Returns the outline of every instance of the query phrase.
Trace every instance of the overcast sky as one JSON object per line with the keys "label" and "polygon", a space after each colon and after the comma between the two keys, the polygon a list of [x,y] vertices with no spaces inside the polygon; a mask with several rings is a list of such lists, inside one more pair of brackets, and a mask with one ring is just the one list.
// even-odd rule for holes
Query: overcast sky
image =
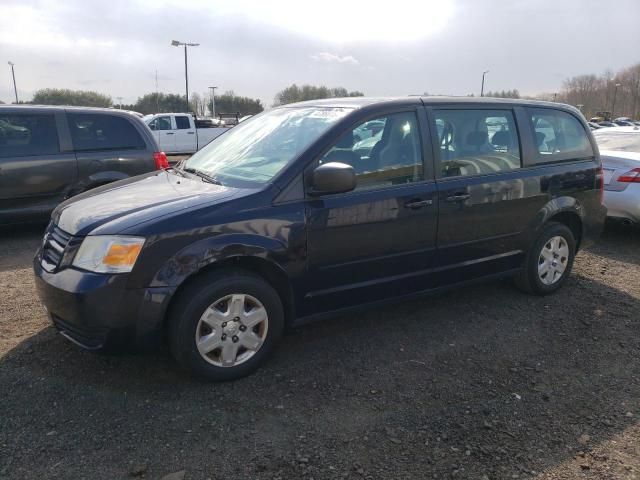
{"label": "overcast sky", "polygon": [[316,2],[299,0],[264,1],[254,0],[1,0],[0,33],[0,100],[10,102],[14,96],[8,60],[15,63],[19,99],[29,99],[36,89],[48,87],[94,90],[132,104],[140,95],[155,91],[155,73],[157,69],[160,92],[184,94],[184,62],[182,49],[169,46],[172,39],[202,44],[189,50],[190,91],[203,92],[210,86],[263,100],[264,105],[271,105],[275,93],[291,83],[339,86],[377,96],[428,93],[460,95],[479,93],[482,71],[487,69],[486,90],[518,89],[525,94],[557,91],[566,77],[584,73],[601,73],[606,69],[616,70],[640,61],[640,0],[384,0],[320,0]]}

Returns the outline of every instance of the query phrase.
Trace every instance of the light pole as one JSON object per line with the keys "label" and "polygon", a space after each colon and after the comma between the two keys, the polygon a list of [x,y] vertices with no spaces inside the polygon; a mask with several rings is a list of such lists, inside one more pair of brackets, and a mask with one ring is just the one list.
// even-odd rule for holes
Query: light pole
{"label": "light pole", "polygon": [[216,86],[210,86],[209,89],[211,89],[211,110],[212,118],[215,119],[215,89],[219,87]]}
{"label": "light pole", "polygon": [[15,65],[13,62],[9,61],[8,63],[11,67],[13,82],[15,98],[15,102],[17,105],[19,101],[18,98],[16,83],[15,77],[14,66]]}
{"label": "light pole", "polygon": [[489,71],[484,71],[482,75],[482,79],[481,90],[480,96],[483,97],[484,92],[484,88],[485,78],[486,73],[489,73]]}
{"label": "light pole", "polygon": [[622,85],[620,83],[616,83],[615,85],[614,94],[611,112],[611,120],[615,119],[615,114],[614,116],[617,91],[618,87]]}
{"label": "light pole", "polygon": [[123,97],[120,96],[115,98],[118,100],[119,104],[119,109],[122,109],[122,101]]}
{"label": "light pole", "polygon": [[187,114],[189,111],[189,98],[188,77],[188,70],[187,51],[187,47],[191,46],[194,47],[200,45],[197,43],[191,43],[183,42],[172,40],[171,45],[177,47],[184,46],[184,51],[185,73],[185,82],[186,98]]}

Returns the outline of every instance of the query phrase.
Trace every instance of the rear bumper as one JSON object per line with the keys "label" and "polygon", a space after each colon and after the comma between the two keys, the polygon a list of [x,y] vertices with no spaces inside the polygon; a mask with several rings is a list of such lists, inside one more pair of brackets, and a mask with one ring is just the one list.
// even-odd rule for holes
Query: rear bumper
{"label": "rear bumper", "polygon": [[630,184],[625,190],[619,191],[605,190],[604,195],[604,202],[608,210],[608,216],[620,220],[628,220],[634,223],[640,223],[640,184]]}
{"label": "rear bumper", "polygon": [[600,237],[604,229],[605,222],[607,215],[607,208],[603,205],[598,204],[593,208],[589,208],[589,214],[583,218],[583,229],[582,236],[579,248],[582,249],[594,244]]}
{"label": "rear bumper", "polygon": [[43,270],[37,256],[34,262],[35,283],[38,294],[56,328],[66,337],[86,349],[98,349],[106,347],[118,347],[138,349],[155,348],[162,343],[162,325],[169,301],[175,288],[126,289],[127,275],[109,275],[89,273],[67,267],[53,274]]}

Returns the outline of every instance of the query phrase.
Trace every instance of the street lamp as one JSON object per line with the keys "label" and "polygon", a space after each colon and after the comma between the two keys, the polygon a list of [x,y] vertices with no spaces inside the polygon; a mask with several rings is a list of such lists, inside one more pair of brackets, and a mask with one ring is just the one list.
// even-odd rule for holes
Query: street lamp
{"label": "street lamp", "polygon": [[484,89],[485,77],[486,73],[489,73],[488,69],[487,71],[484,71],[482,75],[482,80],[481,91],[480,95],[482,98],[484,93]]}
{"label": "street lamp", "polygon": [[219,87],[215,86],[210,86],[209,89],[211,89],[211,110],[212,118],[216,119],[215,118],[215,89]]}
{"label": "street lamp", "polygon": [[176,40],[172,40],[171,45],[177,47],[184,46],[184,50],[185,72],[185,82],[186,96],[187,114],[189,111],[189,99],[188,78],[187,55],[187,47],[192,46],[192,47],[199,46],[199,43],[193,43],[181,42]]}
{"label": "street lamp", "polygon": [[122,101],[123,97],[120,96],[115,98],[118,100],[119,104],[119,109],[122,109]]}
{"label": "street lamp", "polygon": [[15,103],[17,104],[19,103],[17,91],[15,76],[14,67],[15,64],[13,62],[9,61],[8,62],[8,63],[11,67],[13,81],[15,98]]}
{"label": "street lamp", "polygon": [[620,83],[616,83],[615,85],[614,94],[611,112],[611,119],[612,121],[615,117],[614,113],[615,111],[615,107],[617,92],[618,87],[622,85]]}

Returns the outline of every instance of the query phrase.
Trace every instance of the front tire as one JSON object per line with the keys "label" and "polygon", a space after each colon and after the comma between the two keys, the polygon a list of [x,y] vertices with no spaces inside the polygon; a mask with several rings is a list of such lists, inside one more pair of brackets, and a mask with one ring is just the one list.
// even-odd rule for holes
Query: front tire
{"label": "front tire", "polygon": [[181,365],[195,375],[213,381],[224,381],[238,379],[251,373],[261,366],[281,336],[285,324],[282,303],[276,291],[260,277],[242,270],[226,269],[202,275],[185,288],[172,306],[169,317],[169,342],[172,354]]}
{"label": "front tire", "polygon": [[544,227],[528,253],[522,270],[515,276],[515,284],[522,290],[533,295],[546,295],[555,292],[564,284],[570,273],[573,265],[576,248],[575,238],[572,232],[566,225],[556,222],[551,222]]}

